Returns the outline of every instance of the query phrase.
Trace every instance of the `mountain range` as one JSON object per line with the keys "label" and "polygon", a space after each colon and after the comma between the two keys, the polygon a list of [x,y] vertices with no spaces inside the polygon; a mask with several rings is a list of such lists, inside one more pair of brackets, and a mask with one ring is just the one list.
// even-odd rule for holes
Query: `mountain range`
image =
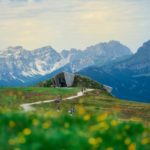
{"label": "mountain range", "polygon": [[0,86],[29,86],[34,85],[40,82],[48,79],[60,72],[65,71],[82,74],[83,75],[88,76],[95,80],[111,87],[112,87],[112,94],[120,98],[131,100],[141,101],[146,102],[150,102],[150,52],[150,41],[145,42],[137,51],[134,55],[130,49],[126,46],[117,41],[111,41],[102,43],[87,47],[85,50],[75,49],[75,48],[68,50],[62,50],[61,52],[57,52],[55,49],[50,46],[46,46],[38,49],[32,50],[27,50],[20,46],[12,47],[0,51]]}
{"label": "mountain range", "polygon": [[46,79],[46,77],[51,77],[55,72],[59,72],[61,70],[66,70],[72,72],[77,72],[87,67],[95,65],[101,66],[113,60],[115,60],[132,55],[131,50],[117,41],[111,41],[107,43],[100,43],[96,45],[88,47],[84,50],[73,49],[69,50],[63,50],[59,53],[54,49],[50,46],[48,46],[33,50],[32,51],[24,49],[23,47],[19,46],[14,47],[10,47],[5,50],[0,51],[0,86],[19,86],[30,85],[35,83],[44,79]]}
{"label": "mountain range", "polygon": [[142,45],[134,55],[132,55],[124,60],[116,61],[114,61],[110,63],[103,66],[92,66],[87,68],[80,71],[80,74],[89,76],[94,79],[104,84],[111,86],[113,89],[112,94],[120,98],[125,99],[140,101],[146,102],[150,102],[150,41],[147,41]]}

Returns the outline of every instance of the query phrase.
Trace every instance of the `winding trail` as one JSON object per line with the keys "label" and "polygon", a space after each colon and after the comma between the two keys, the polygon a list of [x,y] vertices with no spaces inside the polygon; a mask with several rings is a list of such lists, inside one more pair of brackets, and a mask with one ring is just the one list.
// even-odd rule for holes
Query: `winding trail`
{"label": "winding trail", "polygon": [[[21,108],[23,108],[23,110],[27,112],[28,111],[32,111],[36,109],[32,106],[37,105],[38,105],[46,103],[51,103],[56,101],[56,99],[52,99],[54,100],[49,100],[39,101],[31,103],[25,103],[20,105]],[[87,89],[83,92],[81,91],[76,94],[78,95],[73,96],[63,99],[64,100],[72,100],[76,98],[82,97],[84,94],[85,93],[95,90],[93,89]]]}

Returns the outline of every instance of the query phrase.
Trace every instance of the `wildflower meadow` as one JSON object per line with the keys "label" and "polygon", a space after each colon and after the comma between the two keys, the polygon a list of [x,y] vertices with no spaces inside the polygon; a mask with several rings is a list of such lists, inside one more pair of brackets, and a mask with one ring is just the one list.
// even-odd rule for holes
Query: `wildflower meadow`
{"label": "wildflower meadow", "polygon": [[57,113],[55,112],[42,110],[38,111],[30,112],[15,111],[7,110],[0,110],[0,150],[62,150],[94,150],[98,149],[103,150],[148,150],[150,145],[150,127],[146,126],[139,122],[125,121],[120,120],[114,117],[107,113],[103,113],[92,115],[85,110],[84,107],[78,107],[76,114],[73,115]]}

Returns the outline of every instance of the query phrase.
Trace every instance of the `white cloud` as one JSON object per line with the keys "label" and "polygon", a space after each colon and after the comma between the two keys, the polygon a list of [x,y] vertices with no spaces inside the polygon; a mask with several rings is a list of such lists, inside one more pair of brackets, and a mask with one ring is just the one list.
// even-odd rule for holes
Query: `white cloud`
{"label": "white cloud", "polygon": [[150,25],[150,9],[149,11],[150,1],[148,0],[106,0],[108,1],[102,0],[54,0],[56,1],[50,0],[0,0],[0,47],[6,47],[11,45],[15,45],[19,44],[31,49],[45,45],[50,44],[58,49],[70,48],[72,47],[83,48],[91,44],[103,41],[106,41],[114,39],[119,40],[130,46],[134,50],[150,37],[149,27]]}

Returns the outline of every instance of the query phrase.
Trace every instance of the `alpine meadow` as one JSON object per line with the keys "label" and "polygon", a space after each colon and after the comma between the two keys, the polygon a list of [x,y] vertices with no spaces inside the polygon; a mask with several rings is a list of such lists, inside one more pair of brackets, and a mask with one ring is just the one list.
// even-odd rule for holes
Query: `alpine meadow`
{"label": "alpine meadow", "polygon": [[150,33],[149,29],[150,25],[150,0],[58,0],[0,0],[0,104],[0,150],[150,150]]}

